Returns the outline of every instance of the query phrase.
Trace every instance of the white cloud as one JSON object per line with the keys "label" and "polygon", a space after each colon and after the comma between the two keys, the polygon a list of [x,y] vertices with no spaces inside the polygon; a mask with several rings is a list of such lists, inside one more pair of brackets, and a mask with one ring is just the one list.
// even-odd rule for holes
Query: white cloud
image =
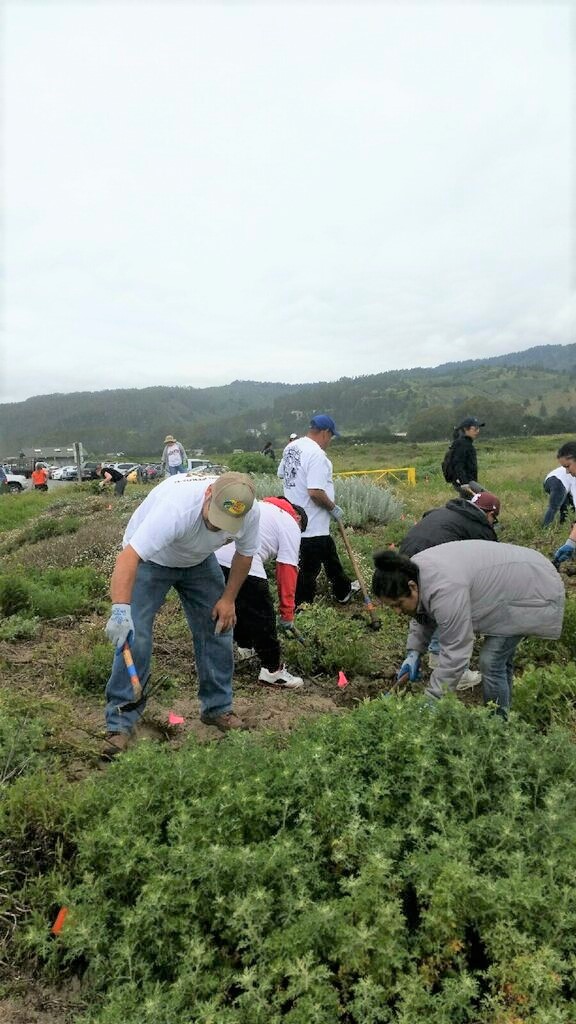
{"label": "white cloud", "polygon": [[204,386],[242,378],[296,381],[326,379],[575,340],[571,237],[573,154],[571,127],[573,72],[569,5],[495,4],[121,4],[7,4],[4,44],[5,257],[3,401],[51,391],[168,383]]}

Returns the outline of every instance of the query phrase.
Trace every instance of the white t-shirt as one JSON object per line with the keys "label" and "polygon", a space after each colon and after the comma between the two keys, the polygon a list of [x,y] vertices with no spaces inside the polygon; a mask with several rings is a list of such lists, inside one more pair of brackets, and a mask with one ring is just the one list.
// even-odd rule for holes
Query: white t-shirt
{"label": "white t-shirt", "polygon": [[545,481],[552,477],[558,478],[565,488],[567,492],[571,494],[573,500],[576,506],[576,477],[572,476],[562,465],[546,475]]}
{"label": "white t-shirt", "polygon": [[[275,559],[280,563],[298,566],[301,534],[300,527],[292,515],[274,504],[264,501],[257,501],[260,512],[260,543],[258,552],[253,558],[249,575],[267,579],[264,563],[270,559]],[[230,567],[235,550],[234,544],[230,543],[218,550],[216,556],[221,565]]]}
{"label": "white t-shirt", "polygon": [[289,444],[284,450],[277,474],[283,479],[284,495],[289,501],[304,508],[308,517],[308,525],[303,538],[329,535],[331,518],[328,511],[315,503],[308,493],[308,489],[323,489],[330,499],[334,501],[333,466],[321,447],[312,438],[302,437]]}
{"label": "white t-shirt", "polygon": [[169,567],[189,567],[201,563],[215,550],[232,540],[235,548],[241,555],[252,556],[257,553],[259,545],[259,507],[257,501],[247,514],[239,531],[234,536],[222,530],[212,531],[206,527],[201,514],[207,487],[217,478],[194,479],[186,475],[180,474],[169,478],[154,488],[134,513],[128,523],[123,540],[123,546],[130,544],[143,561],[150,561]]}

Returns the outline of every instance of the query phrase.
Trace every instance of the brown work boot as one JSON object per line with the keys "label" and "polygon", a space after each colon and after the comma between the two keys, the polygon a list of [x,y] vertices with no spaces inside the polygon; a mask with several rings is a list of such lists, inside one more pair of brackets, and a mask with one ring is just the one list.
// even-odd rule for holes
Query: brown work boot
{"label": "brown work boot", "polygon": [[117,733],[111,732],[106,734],[106,739],[100,755],[101,761],[106,762],[110,762],[121,753],[125,751],[129,745],[131,740],[131,734],[126,732]]}
{"label": "brown work boot", "polygon": [[201,714],[200,718],[203,724],[214,726],[223,732],[238,730],[242,730],[246,728],[244,721],[231,711],[217,716],[211,717],[205,714]]}

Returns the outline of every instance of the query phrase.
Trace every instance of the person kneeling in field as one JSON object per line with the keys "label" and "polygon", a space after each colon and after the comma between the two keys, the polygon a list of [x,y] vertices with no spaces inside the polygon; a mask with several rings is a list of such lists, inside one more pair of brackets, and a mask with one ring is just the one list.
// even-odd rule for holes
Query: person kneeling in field
{"label": "person kneeling in field", "polygon": [[[451,500],[443,507],[430,510],[423,515],[422,519],[409,530],[399,545],[399,553],[409,558],[423,550],[453,541],[482,540],[497,542],[498,538],[495,529],[500,511],[500,501],[497,496],[487,491],[481,491],[470,499],[456,498]],[[467,667],[455,688],[460,691],[466,690],[481,684],[481,674]],[[428,649],[428,663],[431,668],[436,668],[438,664],[440,644],[436,631],[430,641]]]}
{"label": "person kneeling in field", "polygon": [[[282,662],[276,624],[276,617],[264,563],[271,559],[276,559],[276,577],[279,599],[280,627],[286,636],[298,636],[294,624],[296,589],[301,536],[307,525],[307,516],[304,509],[282,498],[269,497],[257,502],[260,512],[260,544],[258,553],[254,556],[249,573],[236,598],[236,623],[233,636],[240,648],[254,649],[261,662],[260,682],[286,689],[295,689],[303,687],[303,679],[290,673]],[[230,544],[216,551],[216,556],[227,579],[235,547]]]}
{"label": "person kneeling in field", "polygon": [[[132,732],[144,710],[150,671],[154,620],[172,586],[178,594],[193,636],[202,721],[223,731],[243,728],[243,723],[232,711],[234,601],[248,573],[259,543],[259,512],[251,479],[242,473],[228,472],[210,483],[181,474],[172,475],[152,490],[130,518],[123,539],[124,549],[118,556],[111,580],[112,611],[104,632],[116,646],[112,670],[106,689],[106,714],[107,736],[102,758],[108,760],[127,747]],[[233,539],[235,551],[227,584],[213,552]],[[135,702],[129,671],[123,662],[122,649],[126,642],[130,645],[134,664],[144,694]]]}
{"label": "person kneeling in field", "polygon": [[556,640],[561,635],[565,597],[563,583],[547,558],[533,549],[507,544],[490,544],[477,540],[443,544],[418,553],[410,559],[389,550],[374,554],[373,594],[394,611],[412,617],[407,642],[407,654],[397,676],[417,679],[420,659],[434,631],[438,630],[440,649],[438,664],[431,675],[425,694],[438,699],[448,690],[454,690],[470,660],[475,632],[485,635],[480,654],[484,704],[495,703],[499,714],[506,719],[511,704],[514,656],[520,640],[528,634]]}

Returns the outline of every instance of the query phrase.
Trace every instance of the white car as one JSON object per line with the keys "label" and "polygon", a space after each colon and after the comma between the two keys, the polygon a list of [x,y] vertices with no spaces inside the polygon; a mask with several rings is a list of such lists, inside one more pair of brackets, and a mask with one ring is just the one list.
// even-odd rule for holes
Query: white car
{"label": "white car", "polygon": [[9,493],[19,493],[31,487],[31,481],[24,476],[7,472],[6,475],[6,488]]}

